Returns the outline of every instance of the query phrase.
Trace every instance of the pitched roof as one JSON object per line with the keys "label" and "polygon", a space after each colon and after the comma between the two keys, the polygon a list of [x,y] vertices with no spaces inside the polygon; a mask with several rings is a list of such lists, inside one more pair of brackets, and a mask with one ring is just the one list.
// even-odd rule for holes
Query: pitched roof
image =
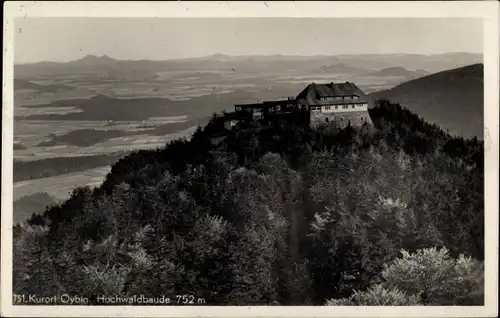
{"label": "pitched roof", "polygon": [[302,103],[308,105],[313,105],[318,104],[318,100],[324,97],[351,96],[357,96],[360,98],[357,102],[363,102],[366,96],[364,92],[357,86],[353,83],[349,82],[341,83],[317,84],[313,83],[309,85],[298,95],[296,99]]}

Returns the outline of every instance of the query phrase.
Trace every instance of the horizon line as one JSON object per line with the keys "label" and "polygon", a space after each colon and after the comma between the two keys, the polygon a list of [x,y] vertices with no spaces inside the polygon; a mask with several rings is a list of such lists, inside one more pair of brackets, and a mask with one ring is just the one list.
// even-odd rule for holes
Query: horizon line
{"label": "horizon line", "polygon": [[233,55],[217,52],[208,55],[185,57],[181,57],[157,60],[159,59],[121,59],[115,58],[107,54],[87,54],[75,59],[63,61],[57,61],[45,60],[25,62],[14,62],[14,65],[26,65],[44,63],[53,63],[64,64],[77,61],[87,57],[108,58],[117,61],[147,61],[156,62],[179,61],[208,58],[219,56],[230,57],[228,58],[247,57],[271,57],[275,56],[288,57],[310,58],[319,57],[332,57],[353,56],[382,55],[411,55],[430,56],[452,54],[460,54],[483,55],[485,54],[482,52],[453,51],[453,52],[418,53],[402,52],[380,53],[352,53],[330,54],[317,54],[311,55],[289,54],[282,54],[278,53],[274,54],[239,54]]}

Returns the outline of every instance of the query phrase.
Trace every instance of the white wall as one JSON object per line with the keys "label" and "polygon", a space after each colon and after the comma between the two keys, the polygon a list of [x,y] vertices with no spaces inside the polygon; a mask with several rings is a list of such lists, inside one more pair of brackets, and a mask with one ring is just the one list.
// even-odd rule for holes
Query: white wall
{"label": "white wall", "polygon": [[[352,104],[348,104],[348,108],[347,109],[343,108],[344,106],[345,105],[323,105],[321,106],[321,110],[315,110],[311,109],[315,106],[310,107],[312,112],[333,113],[342,113],[356,111],[367,111],[368,109],[368,105],[367,103],[359,104],[354,103]],[[324,106],[330,106],[330,109],[326,109],[326,107]],[[352,107],[352,105],[355,105],[355,108]],[[335,106],[337,106],[337,109],[335,109]]]}

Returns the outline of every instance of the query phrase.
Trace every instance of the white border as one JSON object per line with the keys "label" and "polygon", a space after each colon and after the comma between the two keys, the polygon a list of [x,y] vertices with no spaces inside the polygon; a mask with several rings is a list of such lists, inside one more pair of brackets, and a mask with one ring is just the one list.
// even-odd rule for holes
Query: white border
{"label": "white border", "polygon": [[[1,269],[1,316],[73,316],[196,317],[348,317],[496,317],[498,312],[498,167],[499,69],[499,37],[498,20],[499,6],[496,1],[430,2],[412,1],[400,2],[212,2],[54,2],[4,2],[4,44],[2,162]],[[479,307],[269,307],[262,306],[248,307],[182,307],[178,306],[160,307],[142,306],[93,307],[75,306],[69,308],[45,306],[13,307],[11,303],[12,285],[12,225],[13,107],[13,22],[15,17],[400,17],[476,17],[484,19],[484,49],[485,109],[484,113],[485,135],[485,267],[485,306]]]}

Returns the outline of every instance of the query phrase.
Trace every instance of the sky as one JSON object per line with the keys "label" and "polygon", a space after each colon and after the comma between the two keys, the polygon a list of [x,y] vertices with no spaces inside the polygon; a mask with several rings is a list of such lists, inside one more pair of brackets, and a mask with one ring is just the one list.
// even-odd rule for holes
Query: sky
{"label": "sky", "polygon": [[99,55],[107,55],[117,59],[139,59],[162,60],[205,56],[217,53],[232,55],[269,55],[276,54],[309,56],[314,55],[361,54],[378,53],[407,53],[428,54],[452,52],[466,52],[479,53],[483,51],[482,20],[471,18],[18,18],[15,22],[14,51],[14,63],[27,63],[41,61],[55,61],[62,62],[78,59],[88,54]]}

